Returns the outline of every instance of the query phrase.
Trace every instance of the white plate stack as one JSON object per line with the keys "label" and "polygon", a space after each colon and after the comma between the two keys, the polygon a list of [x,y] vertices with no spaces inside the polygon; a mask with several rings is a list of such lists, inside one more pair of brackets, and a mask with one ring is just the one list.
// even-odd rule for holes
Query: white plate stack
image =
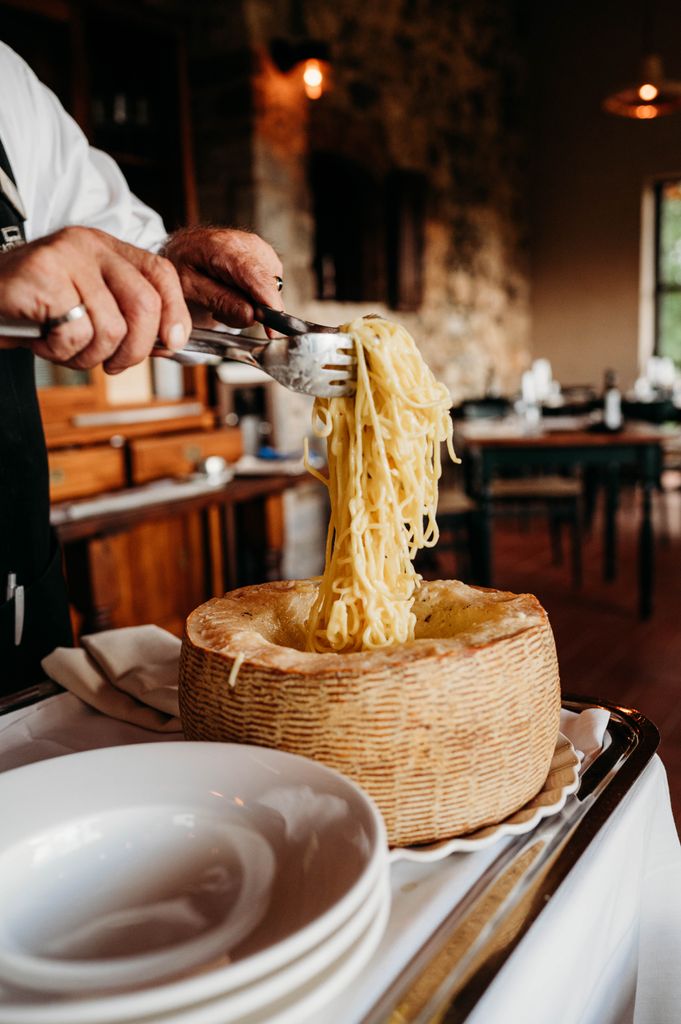
{"label": "white plate stack", "polygon": [[100,749],[41,762],[0,775],[0,909],[0,1024],[153,1024],[302,1024],[342,991],[363,968],[380,941],[390,912],[387,849],[383,820],[369,798],[352,782],[312,761],[269,749],[226,744],[169,742]]}

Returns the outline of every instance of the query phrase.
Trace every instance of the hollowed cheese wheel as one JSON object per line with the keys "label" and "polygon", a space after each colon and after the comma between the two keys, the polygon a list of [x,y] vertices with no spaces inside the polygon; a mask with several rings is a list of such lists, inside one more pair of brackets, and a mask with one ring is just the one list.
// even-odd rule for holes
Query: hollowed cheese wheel
{"label": "hollowed cheese wheel", "polygon": [[[346,655],[305,652],[304,625],[318,586],[315,580],[263,584],[239,589],[201,605],[188,617],[180,667],[180,708],[186,738],[264,745],[313,758],[356,780],[374,799],[384,815],[391,845],[423,843],[458,835],[501,820],[535,795],[545,780],[557,738],[560,704],[559,676],[553,635],[545,612],[535,597],[469,587],[457,581],[423,582],[415,600],[416,638],[412,643]],[[231,686],[228,680],[236,658],[242,661]]]}

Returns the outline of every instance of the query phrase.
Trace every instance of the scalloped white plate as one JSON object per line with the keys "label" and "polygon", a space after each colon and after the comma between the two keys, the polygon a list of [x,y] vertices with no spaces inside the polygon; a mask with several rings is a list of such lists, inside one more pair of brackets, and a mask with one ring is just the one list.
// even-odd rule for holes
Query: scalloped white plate
{"label": "scalloped white plate", "polygon": [[393,848],[389,854],[390,861],[405,860],[420,862],[433,862],[444,858],[455,852],[471,852],[487,847],[505,837],[523,834],[530,831],[543,819],[559,812],[563,808],[568,796],[576,792],[579,786],[579,772],[580,762],[572,743],[563,734],[559,733],[554,753],[544,785],[536,795],[519,809],[497,824],[485,827],[468,834],[422,846]]}

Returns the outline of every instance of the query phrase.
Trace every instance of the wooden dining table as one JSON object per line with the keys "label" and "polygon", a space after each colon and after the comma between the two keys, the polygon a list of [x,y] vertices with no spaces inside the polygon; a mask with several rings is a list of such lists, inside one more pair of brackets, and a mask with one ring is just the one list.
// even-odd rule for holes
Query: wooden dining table
{"label": "wooden dining table", "polygon": [[662,445],[667,434],[662,428],[640,423],[628,423],[618,432],[588,429],[587,421],[576,418],[545,421],[528,430],[520,418],[510,417],[500,420],[467,420],[457,426],[458,443],[468,462],[466,474],[468,491],[477,500],[479,513],[479,583],[491,587],[493,578],[493,561],[491,521],[493,512],[492,481],[498,475],[517,471],[573,473],[589,469],[599,470],[604,484],[605,496],[603,535],[603,572],[605,580],[616,578],[617,524],[621,471],[625,468],[633,471],[640,486],[640,503],[641,513],[638,543],[638,602],[640,617],[649,618],[653,608],[654,560],[654,537],[652,517],[652,497],[659,484],[662,462]]}

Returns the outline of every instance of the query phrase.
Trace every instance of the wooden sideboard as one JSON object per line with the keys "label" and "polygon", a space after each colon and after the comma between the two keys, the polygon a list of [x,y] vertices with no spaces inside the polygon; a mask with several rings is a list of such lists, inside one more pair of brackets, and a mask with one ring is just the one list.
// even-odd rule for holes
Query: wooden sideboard
{"label": "wooden sideboard", "polygon": [[297,476],[275,476],[236,479],[219,487],[212,487],[201,494],[110,512],[97,512],[58,523],[55,528],[63,549],[76,635],[104,629],[152,622],[180,636],[188,613],[201,602],[238,586],[280,578],[284,542],[283,495],[286,490],[310,483],[308,473]]}

